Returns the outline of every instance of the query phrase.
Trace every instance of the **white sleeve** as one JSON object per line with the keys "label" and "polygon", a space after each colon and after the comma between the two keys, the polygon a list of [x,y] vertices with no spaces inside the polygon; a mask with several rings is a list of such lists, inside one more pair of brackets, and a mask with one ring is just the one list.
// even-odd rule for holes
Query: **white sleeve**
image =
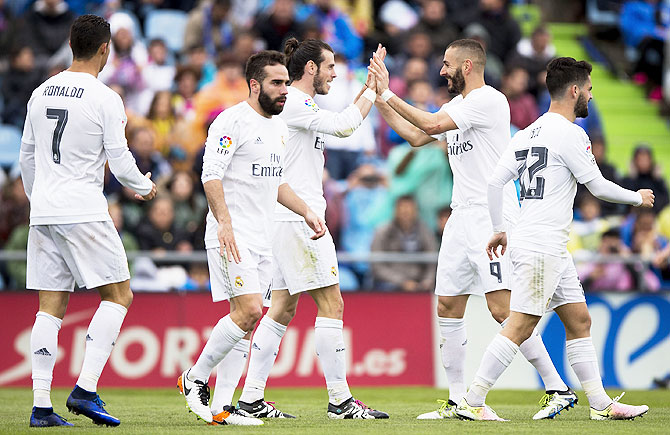
{"label": "white sleeve", "polygon": [[127,142],[125,134],[125,130],[127,123],[127,119],[122,101],[119,95],[110,90],[110,100],[106,100],[101,109],[102,117],[103,139],[103,145],[106,150],[117,148],[127,148]]}
{"label": "white sleeve", "polygon": [[497,106],[489,99],[485,93],[479,93],[461,101],[457,104],[451,104],[444,109],[454,122],[460,131],[465,131],[471,128],[488,128],[492,125],[491,120],[496,118],[496,114],[495,110]]}
{"label": "white sleeve", "polygon": [[153,187],[152,181],[141,173],[136,165],[136,161],[132,154],[127,147],[121,148],[105,149],[106,156],[108,161],[110,170],[117,179],[122,185],[131,189],[143,196],[149,194]]}
{"label": "white sleeve", "polygon": [[212,124],[209,129],[205,145],[205,152],[203,158],[203,168],[201,179],[203,184],[208,181],[217,179],[222,180],[225,173],[239,144],[240,139],[238,123],[234,121],[233,116],[226,116],[226,112],[223,112]]}
{"label": "white sleeve", "polygon": [[345,137],[349,136],[359,127],[363,120],[362,114],[357,106],[352,103],[341,112],[336,112],[320,109],[310,96],[303,101],[295,98],[289,98],[282,117],[289,126],[296,127],[307,130],[311,130],[339,137]]}
{"label": "white sleeve", "polygon": [[22,140],[21,144],[19,160],[23,185],[25,193],[29,200],[30,200],[35,177],[35,147],[34,143],[27,143]]}
{"label": "white sleeve", "polygon": [[642,196],[637,192],[626,189],[606,179],[601,175],[598,177],[593,179],[584,184],[592,194],[598,198],[609,202],[627,204],[635,206],[640,206],[642,203]]}
{"label": "white sleeve", "polygon": [[591,150],[591,143],[587,135],[581,127],[575,126],[579,130],[572,134],[567,135],[566,140],[568,141],[562,149],[560,154],[562,159],[579,183],[584,184],[602,175],[601,174]]}
{"label": "white sleeve", "polygon": [[503,191],[504,186],[510,181],[518,177],[517,172],[509,169],[508,165],[503,163],[501,159],[488,182],[487,197],[489,212],[494,232],[499,232],[506,231],[503,215],[503,200],[504,196]]}
{"label": "white sleeve", "polygon": [[19,162],[24,190],[28,199],[30,199],[35,177],[35,140],[31,122],[30,119],[30,108],[32,101],[32,96],[27,105],[26,119],[25,119],[19,157]]}

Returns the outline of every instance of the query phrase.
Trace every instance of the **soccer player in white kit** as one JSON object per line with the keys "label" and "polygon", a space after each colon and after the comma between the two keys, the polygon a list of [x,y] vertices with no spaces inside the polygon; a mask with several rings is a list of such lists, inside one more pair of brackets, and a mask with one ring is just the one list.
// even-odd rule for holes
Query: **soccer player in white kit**
{"label": "soccer player in white kit", "polygon": [[[422,146],[438,138],[447,142],[450,165],[453,173],[454,183],[451,205],[453,212],[444,229],[438,260],[436,290],[438,297],[437,313],[441,340],[441,354],[449,385],[449,399],[438,410],[420,415],[419,419],[457,418],[455,408],[466,392],[464,376],[465,354],[467,336],[463,318],[469,294],[485,295],[490,312],[497,322],[504,324],[509,315],[510,264],[508,256],[489,261],[484,252],[491,223],[487,213],[486,182],[510,140],[510,115],[509,106],[505,96],[484,82],[485,53],[480,44],[473,40],[456,40],[446,49],[440,74],[448,80],[450,92],[459,94],[436,113],[429,113],[413,107],[394,95],[388,88],[388,73],[381,57],[375,54],[369,68],[376,74],[378,94],[377,107],[390,126],[413,146]],[[545,348],[539,333],[535,332],[521,347],[522,354],[538,369],[550,398],[536,415],[536,418],[548,418],[562,409],[565,402],[576,403],[577,397],[560,378]],[[518,217],[519,207],[514,184],[506,185],[503,194],[506,205],[504,219],[512,225]]]}
{"label": "soccer player in white kit", "polygon": [[486,247],[489,258],[499,257],[497,250],[500,245],[504,254],[507,246],[507,228],[503,218],[504,205],[501,198],[504,186],[514,179],[520,179],[522,204],[519,221],[512,231],[509,253],[513,269],[509,320],[487,348],[474,381],[455,412],[463,418],[475,420],[503,420],[484,404],[487,393],[515,356],[521,344],[531,335],[545,311],[554,310],[565,326],[567,357],[584,390],[590,405],[590,418],[596,420],[632,419],[647,412],[649,407],[627,405],[609,397],[603,387],[596,354],[590,335],[591,320],[573,261],[567,249],[577,183],[585,184],[591,193],[602,200],[644,207],[653,207],[654,197],[652,190],[629,191],[605,179],[597,166],[588,137],[582,128],[574,124],[575,118],[588,116],[588,103],[591,98],[591,64],[566,57],[552,60],[548,65],[546,82],[551,98],[549,111],[528,127],[517,133],[495,169],[488,185],[489,211],[494,233]]}
{"label": "soccer player in white kit", "polygon": [[246,67],[246,78],[250,91],[250,98],[222,112],[210,126],[205,147],[202,180],[210,209],[207,218],[205,241],[214,301],[230,300],[231,311],[216,324],[196,363],[178,378],[178,387],[185,397],[188,408],[206,422],[217,424],[263,425],[261,420],[244,416],[228,406],[215,416],[209,408],[209,392],[208,379],[212,370],[254,327],[262,315],[263,295],[269,291],[272,271],[272,240],[275,204],[279,202],[302,218],[312,233],[309,237],[318,239],[326,233],[325,223],[288,185],[284,176],[283,157],[289,134],[286,124],[278,115],[284,108],[289,80],[284,54],[274,51],[264,51],[249,57]]}
{"label": "soccer player in white kit", "polygon": [[39,306],[30,340],[34,402],[30,426],[72,426],[53,411],[50,395],[51,383],[58,352],[58,335],[75,282],[80,286],[97,290],[101,298],[101,302],[88,327],[83,365],[75,387],[65,404],[71,412],[91,418],[96,423],[116,427],[121,421],[107,413],[96,391],[98,380],[110,354],[133,296],[129,286],[129,269],[123,246],[108,211],[108,205],[103,193],[104,168],[107,161],[112,172],[123,185],[134,190],[138,199],[149,200],[155,196],[156,188],[148,173],[145,177],[140,173],[128,148],[125,136],[126,117],[121,97],[96,78],[108,59],[110,47],[110,26],[102,17],[84,14],[73,23],[70,35],[73,63],[67,70],[48,79],[34,91],[29,101],[21,144],[20,163],[24,187],[31,204],[30,227],[27,252],[27,288],[39,290]]}
{"label": "soccer player in white kit", "polygon": [[[272,305],[261,321],[254,335],[245,385],[238,404],[240,410],[255,417],[292,418],[264,400],[265,386],[287,326],[295,315],[300,294],[307,291],[318,307],[314,337],[316,352],[322,365],[329,397],[327,415],[332,418],[355,419],[388,418],[388,414],[368,408],[361,402],[353,398],[346,380],[346,348],[343,335],[343,302],[339,287],[338,267],[334,243],[329,232],[322,238],[311,241],[308,227],[302,217],[278,204],[275,214],[276,226],[273,243],[273,251],[275,262],[272,285]],[[331,81],[336,77],[333,49],[323,41],[311,39],[300,42],[291,37],[286,43],[287,66],[291,80],[285,109],[280,116],[289,126],[289,136],[285,157],[285,177],[297,194],[323,219],[325,215],[326,204],[322,188],[325,135],[349,136],[357,129],[369,112],[376,97],[374,89],[364,88],[351,105],[339,113],[320,109],[312,98],[317,94],[324,95],[328,93]]]}

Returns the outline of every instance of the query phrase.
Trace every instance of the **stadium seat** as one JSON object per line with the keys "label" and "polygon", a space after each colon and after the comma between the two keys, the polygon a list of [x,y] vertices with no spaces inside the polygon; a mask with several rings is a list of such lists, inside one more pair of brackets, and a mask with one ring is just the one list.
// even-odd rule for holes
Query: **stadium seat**
{"label": "stadium seat", "polygon": [[181,51],[183,44],[184,34],[188,16],[185,11],[161,9],[152,11],[147,15],[145,23],[145,36],[147,41],[158,38],[164,40],[171,51],[177,53]]}
{"label": "stadium seat", "polygon": [[0,167],[12,167],[17,161],[18,163],[21,142],[22,132],[20,129],[14,126],[4,124],[0,126]]}

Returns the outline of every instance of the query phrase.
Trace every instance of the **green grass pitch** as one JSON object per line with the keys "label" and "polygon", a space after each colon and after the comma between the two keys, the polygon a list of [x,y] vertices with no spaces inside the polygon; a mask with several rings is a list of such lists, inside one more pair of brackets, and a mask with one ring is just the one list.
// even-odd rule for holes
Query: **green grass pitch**
{"label": "green grass pitch", "polygon": [[[446,420],[436,421],[417,421],[416,415],[438,408],[435,399],[446,397],[445,391],[421,387],[352,388],[354,395],[372,406],[390,413],[390,419],[377,421],[329,420],[326,415],[327,395],[324,388],[284,389],[268,389],[266,399],[276,401],[279,409],[299,416],[294,420],[269,420],[264,426],[248,428],[236,426],[207,426],[185,410],[185,402],[175,389],[121,389],[105,388],[100,391],[108,411],[122,420],[122,424],[117,428],[96,427],[88,418],[68,414],[64,404],[70,390],[58,389],[51,393],[55,409],[76,426],[71,428],[32,429],[28,427],[29,415],[32,403],[32,392],[26,388],[0,388],[0,433],[91,433],[114,432],[126,434],[199,434],[216,431],[267,434],[423,434],[466,433],[599,434],[633,434],[670,433],[670,391],[630,391],[625,396],[624,403],[650,405],[650,411],[646,416],[630,421],[589,421],[587,401],[581,392],[578,407],[553,420],[533,421],[532,416],[537,410],[541,393],[536,391],[515,391],[495,390],[489,394],[488,402],[502,417],[512,420],[508,422],[475,422]],[[610,395],[619,395],[620,391],[611,390]]]}

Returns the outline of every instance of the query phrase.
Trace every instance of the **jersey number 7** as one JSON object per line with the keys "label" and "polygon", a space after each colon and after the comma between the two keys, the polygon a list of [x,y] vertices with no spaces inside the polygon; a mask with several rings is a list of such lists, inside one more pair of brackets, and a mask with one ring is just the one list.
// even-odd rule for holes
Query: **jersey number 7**
{"label": "jersey number 7", "polygon": [[[545,179],[541,176],[536,176],[536,173],[547,166],[548,149],[544,147],[530,147],[530,154],[538,159],[529,167],[527,167],[528,149],[515,151],[516,160],[521,163],[518,168],[518,172],[520,185],[520,199],[542,199],[544,194]],[[528,174],[527,179],[524,175],[527,170]]]}
{"label": "jersey number 7", "polygon": [[46,117],[49,119],[56,119],[57,121],[52,136],[52,158],[55,163],[60,164],[61,157],[60,150],[60,145],[63,133],[68,120],[68,113],[67,109],[47,108],[46,113]]}

